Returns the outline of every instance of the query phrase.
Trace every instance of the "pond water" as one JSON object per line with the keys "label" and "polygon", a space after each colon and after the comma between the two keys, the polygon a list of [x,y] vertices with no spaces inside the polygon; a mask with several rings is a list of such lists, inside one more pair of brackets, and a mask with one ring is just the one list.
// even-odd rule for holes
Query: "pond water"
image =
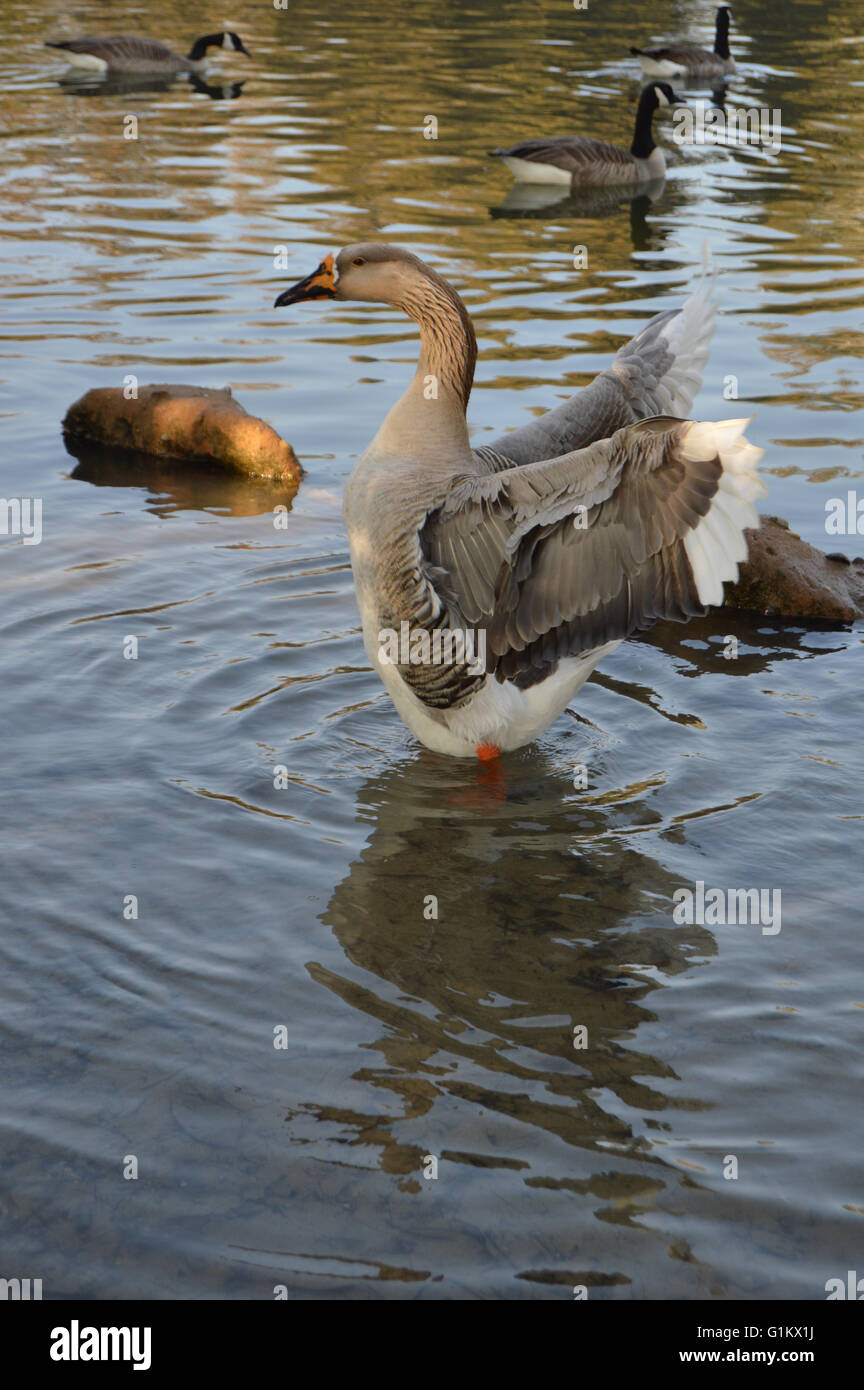
{"label": "pond water", "polygon": [[[414,368],[416,329],[385,307],[310,304],[273,312],[273,296],[342,244],[371,237],[407,245],[453,280],[476,319],[481,357],[469,417],[478,444],[554,405],[590,379],[649,317],[697,287],[706,237],[717,266],[718,327],[694,418],[756,414],[748,436],[764,448],[769,509],[822,549],[864,552],[861,536],[826,536],[825,503],[862,482],[862,167],[864,51],[857,3],[735,4],[731,103],[782,112],[781,145],[677,146],[661,117],[669,174],[656,199],[520,201],[490,147],[572,129],[628,144],[640,75],[627,46],[680,33],[711,39],[714,6],[614,0],[579,13],[562,0],[274,6],[239,0],[225,17],[249,46],[212,89],[106,90],[68,86],[43,38],[78,32],[145,32],[184,51],[202,27],[199,4],[81,2],[67,30],[26,0],[2,7],[0,492],[43,500],[41,544],[0,537],[3,929],[0,947],[2,1277],[42,1278],[45,1298],[271,1298],[279,1285],[293,1298],[571,1299],[578,1284],[594,1299],[817,1299],[860,1258],[862,1234],[861,692],[864,631],[723,612],[622,645],[541,741],[489,771],[419,749],[371,672],[362,645],[339,503],[346,476]],[[72,400],[133,373],[141,380],[225,385],[290,439],[308,471],[282,529],[273,528],[274,493],[117,457],[80,463],[65,452],[59,423]],[[696,884],[781,891],[782,930],[673,921],[673,893]],[[573,246],[587,247],[588,268],[573,270]]]}

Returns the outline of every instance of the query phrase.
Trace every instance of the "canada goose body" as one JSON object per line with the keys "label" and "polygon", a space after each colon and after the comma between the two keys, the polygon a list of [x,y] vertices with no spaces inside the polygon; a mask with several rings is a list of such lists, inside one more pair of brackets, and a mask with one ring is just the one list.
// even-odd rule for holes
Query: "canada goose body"
{"label": "canada goose body", "polygon": [[620,183],[633,183],[660,178],[665,174],[666,165],[663,151],[655,144],[652,127],[654,113],[659,108],[682,103],[666,83],[654,83],[645,87],[638,103],[633,140],[629,150],[591,138],[578,135],[526,140],[508,149],[499,148],[491,152],[501,159],[517,179],[523,182],[551,184],[573,187],[592,187]]}
{"label": "canada goose body", "polygon": [[448,755],[489,757],[531,742],[560,715],[598,662],[631,633],[665,617],[683,621],[723,598],[723,581],[734,578],[747,550],[742,530],[759,523],[751,500],[763,490],[754,469],[762,452],[743,439],[743,420],[708,424],[676,418],[689,408],[706,359],[712,316],[704,294],[693,295],[682,310],[658,314],[578,397],[487,447],[471,450],[465,416],[477,354],[472,323],[458,295],[436,272],[402,248],[369,243],[348,247],[278,297],[277,306],[313,299],[361,300],[398,306],[420,325],[421,349],[416,375],[359,460],[345,488],[344,511],[366,650],[405,723],[427,747]]}
{"label": "canada goose body", "polygon": [[248,53],[238,35],[230,30],[196,38],[186,58],[182,57],[160,42],[136,35],[88,36],[70,40],[46,41],[46,46],[62,51],[72,67],[94,73],[141,74],[147,73],[172,74],[201,72],[207,65],[207,50],[214,47],[234,52]]}
{"label": "canada goose body", "polygon": [[729,48],[730,7],[722,6],[717,10],[714,49],[710,51],[695,45],[677,42],[651,49],[630,48],[630,52],[640,58],[644,74],[650,77],[682,77],[691,76],[720,77],[734,74],[737,70]]}

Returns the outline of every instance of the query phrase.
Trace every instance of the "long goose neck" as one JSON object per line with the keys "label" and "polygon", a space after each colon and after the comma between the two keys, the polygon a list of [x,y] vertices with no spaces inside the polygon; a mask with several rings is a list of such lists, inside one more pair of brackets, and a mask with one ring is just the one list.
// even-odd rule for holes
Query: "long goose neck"
{"label": "long goose neck", "polygon": [[656,147],[653,136],[652,125],[653,114],[656,107],[656,100],[649,88],[641,96],[637,110],[633,140],[631,146],[630,153],[636,158],[647,159]]}
{"label": "long goose neck", "polygon": [[472,386],[477,354],[476,338],[472,322],[460,298],[447,282],[427,268],[424,277],[412,278],[401,293],[397,306],[419,324],[421,343],[419,361],[412,381],[402,397],[387,415],[378,438],[379,446],[407,457],[452,463],[471,456],[465,414]]}
{"label": "long goose neck", "polygon": [[460,298],[446,281],[436,275],[413,281],[401,296],[399,307],[420,326],[421,353],[415,378],[434,378],[439,398],[443,394],[455,396],[459,401],[463,414],[467,407],[472,386],[477,354],[476,338],[472,322]]}
{"label": "long goose neck", "polygon": [[203,60],[209,46],[219,46],[221,42],[221,35],[217,34],[211,34],[203,36],[199,36],[192,45],[187,56],[187,61],[192,62],[199,62]]}
{"label": "long goose neck", "polygon": [[728,60],[730,56],[729,41],[729,14],[727,9],[720,9],[717,13],[715,34],[714,53],[722,59]]}

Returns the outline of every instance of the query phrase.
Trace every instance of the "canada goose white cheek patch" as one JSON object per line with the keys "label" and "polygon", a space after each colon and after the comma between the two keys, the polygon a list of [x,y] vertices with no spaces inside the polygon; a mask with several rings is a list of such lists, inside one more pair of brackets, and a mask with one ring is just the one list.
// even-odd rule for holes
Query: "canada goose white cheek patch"
{"label": "canada goose white cheek patch", "polygon": [[659,107],[668,107],[670,103],[661,89],[654,87],[655,94]]}

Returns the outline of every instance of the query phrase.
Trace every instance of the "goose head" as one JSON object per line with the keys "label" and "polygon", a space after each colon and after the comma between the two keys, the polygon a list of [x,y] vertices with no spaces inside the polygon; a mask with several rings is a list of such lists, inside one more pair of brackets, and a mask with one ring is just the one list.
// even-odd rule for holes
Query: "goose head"
{"label": "goose head", "polygon": [[336,255],[328,254],[312,273],[281,293],[275,301],[275,308],[315,299],[355,300],[401,306],[420,281],[440,281],[437,273],[403,248],[381,243],[369,242],[350,245]]}
{"label": "goose head", "polygon": [[243,53],[247,56],[251,56],[237,33],[233,31],[223,31],[217,37],[219,41],[218,46],[225,50]]}
{"label": "goose head", "polygon": [[652,112],[657,109],[674,105],[687,105],[686,100],[676,94],[667,82],[655,82],[644,88],[641,101],[647,105]]}
{"label": "goose head", "polygon": [[[470,394],[477,354],[476,336],[468,311],[456,291],[430,266],[402,247],[372,242],[349,245],[335,256],[329,253],[311,274],[282,292],[275,301],[274,308],[314,299],[357,300],[396,307],[421,326],[421,358],[416,379],[435,377],[443,392],[451,392],[461,403],[458,429],[464,434],[464,410]],[[467,448],[467,433],[461,442]]]}
{"label": "goose head", "polygon": [[233,31],[220,31],[198,37],[193,44],[187,56],[189,61],[200,66],[205,60],[208,49],[217,48],[230,52],[239,52],[251,57],[248,51],[237,33]]}

